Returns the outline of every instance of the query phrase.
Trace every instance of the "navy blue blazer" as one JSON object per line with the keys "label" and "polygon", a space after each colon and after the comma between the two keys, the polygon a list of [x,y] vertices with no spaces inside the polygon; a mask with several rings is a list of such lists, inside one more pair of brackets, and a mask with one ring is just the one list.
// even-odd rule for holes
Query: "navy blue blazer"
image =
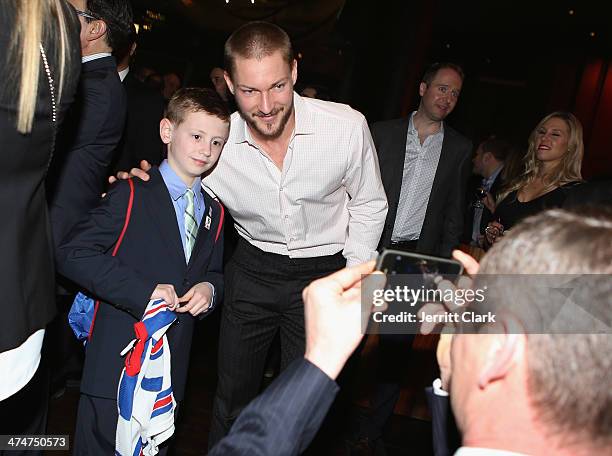
{"label": "navy blue blazer", "polygon": [[[90,212],[89,217],[78,224],[60,246],[58,252],[58,272],[92,293],[102,301],[98,310],[91,339],[87,346],[81,391],[92,396],[113,399],[117,398],[117,388],[124,360],[119,354],[134,337],[133,324],[140,320],[151,295],[157,284],[172,284],[179,298],[198,282],[210,282],[215,288],[214,307],[221,301],[223,292],[222,260],[223,256],[223,207],[202,190],[206,205],[205,218],[212,209],[212,221],[208,229],[204,221],[200,224],[196,241],[188,265],[186,261],[171,197],[157,167],[151,169],[149,182],[133,179],[135,190],[130,222],[116,256],[110,254],[123,228],[130,192],[128,181],[122,181],[113,185],[98,207]],[[178,321],[167,332],[172,355],[172,382],[175,396],[179,401],[183,397],[195,318],[187,313],[178,313]]]}
{"label": "navy blue blazer", "polygon": [[321,425],[338,391],[337,384],[312,363],[303,358],[293,361],[287,368],[260,396],[255,399],[242,411],[229,432],[208,454],[215,456],[247,455],[252,456],[296,455],[302,453],[310,443]]}
{"label": "navy blue blazer", "polygon": [[54,158],[47,181],[49,192],[50,214],[54,243],[56,247],[79,220],[98,204],[101,195],[105,189],[110,165],[124,130],[127,107],[126,94],[118,75],[114,57],[104,57],[83,64],[77,97],[60,132]]}

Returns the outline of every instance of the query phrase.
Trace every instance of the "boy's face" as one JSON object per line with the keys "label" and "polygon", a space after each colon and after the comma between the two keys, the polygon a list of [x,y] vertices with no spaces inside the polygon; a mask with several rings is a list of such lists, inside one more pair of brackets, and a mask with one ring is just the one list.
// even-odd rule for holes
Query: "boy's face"
{"label": "boy's face", "polygon": [[168,158],[169,164],[186,185],[191,186],[195,178],[212,168],[217,161],[229,134],[229,122],[204,112],[191,112],[186,115],[182,123],[177,126],[164,117],[160,124],[160,135],[163,142],[168,145]]}

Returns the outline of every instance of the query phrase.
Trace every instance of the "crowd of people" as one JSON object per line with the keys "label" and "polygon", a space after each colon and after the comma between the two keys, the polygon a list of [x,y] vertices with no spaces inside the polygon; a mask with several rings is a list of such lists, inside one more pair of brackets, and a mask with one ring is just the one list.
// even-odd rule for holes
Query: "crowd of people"
{"label": "crowd of people", "polygon": [[[476,146],[445,121],[458,103],[466,76],[461,66],[448,62],[431,64],[420,79],[418,108],[404,118],[373,123],[348,105],[317,99],[317,90],[309,86],[297,93],[298,66],[288,33],[269,22],[249,22],[234,31],[224,45],[224,67],[211,70],[211,88],[183,87],[179,75],[169,73],[158,87],[136,75],[130,66],[137,47],[131,6],[126,0],[9,0],[2,5],[0,40],[3,78],[13,85],[0,93],[0,133],[4,151],[0,205],[10,218],[2,226],[0,276],[5,294],[0,341],[0,435],[45,435],[49,394],[62,389],[69,376],[80,376],[80,396],[72,450],[75,455],[110,454],[119,448],[151,454],[171,452],[174,419],[183,402],[194,328],[199,319],[221,311],[216,391],[208,440],[210,454],[297,454],[308,448],[339,391],[335,380],[354,351],[360,352],[364,290],[384,285],[385,275],[374,271],[374,258],[385,248],[458,259],[471,274],[601,274],[601,281],[581,296],[595,314],[611,320],[612,222],[610,182],[584,183],[581,174],[584,146],[581,122],[570,112],[556,111],[542,118],[530,135],[523,154],[502,138],[489,137]],[[435,454],[450,454],[446,425],[450,402],[463,442],[456,454],[604,454],[612,448],[611,394],[605,379],[612,365],[612,334],[534,335],[500,331],[496,334],[464,334],[441,338],[437,353],[441,374],[430,395]],[[367,411],[347,445],[352,454],[384,454],[383,429],[393,413],[415,334],[379,336],[375,384]],[[85,349],[73,338],[67,316],[78,291],[90,294],[96,303]],[[280,341],[280,375],[259,397],[267,357],[276,336]],[[154,339],[149,319],[163,312],[174,317],[162,338]],[[483,252],[482,265],[457,249]],[[166,366],[159,371],[141,372],[144,366]],[[472,172],[483,179],[470,186]],[[129,396],[123,385],[133,381]],[[146,425],[134,416],[147,415]]]}

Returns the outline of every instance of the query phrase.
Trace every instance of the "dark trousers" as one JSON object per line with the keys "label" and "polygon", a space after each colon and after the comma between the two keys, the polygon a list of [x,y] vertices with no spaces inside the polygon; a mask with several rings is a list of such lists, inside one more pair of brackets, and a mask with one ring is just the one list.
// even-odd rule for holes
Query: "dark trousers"
{"label": "dark trousers", "polygon": [[400,395],[402,379],[409,365],[409,361],[412,345],[415,335],[411,334],[380,334],[379,338],[378,357],[378,366],[375,386],[370,401],[370,409],[360,426],[360,436],[368,437],[370,441],[374,441],[381,437],[385,426],[392,414]]}
{"label": "dark trousers", "polygon": [[[117,399],[109,399],[90,396],[82,393],[79,400],[76,424],[75,436],[72,455],[77,456],[84,456],[111,455],[115,454],[115,441],[118,416],[117,403]],[[170,442],[166,441],[159,448],[159,456],[166,456]],[[176,411],[178,413],[178,403]]]}
{"label": "dark trousers", "polygon": [[225,271],[226,294],[221,319],[218,364],[218,382],[209,437],[209,448],[211,448],[228,433],[231,426],[243,408],[259,393],[266,357],[274,336],[279,332],[281,351],[281,371],[293,360],[303,355],[305,350],[304,316],[302,290],[312,281],[344,267],[346,262],[340,253],[329,256],[299,259],[292,259],[287,256],[267,253],[253,246],[246,241],[240,240],[233,256]]}
{"label": "dark trousers", "polygon": [[[27,385],[15,394],[0,402],[0,435],[32,435],[41,436],[45,434],[48,409],[48,371],[42,360],[37,371]],[[23,455],[34,456],[43,454],[43,450],[30,450],[8,451],[0,450],[0,455],[14,456]]]}

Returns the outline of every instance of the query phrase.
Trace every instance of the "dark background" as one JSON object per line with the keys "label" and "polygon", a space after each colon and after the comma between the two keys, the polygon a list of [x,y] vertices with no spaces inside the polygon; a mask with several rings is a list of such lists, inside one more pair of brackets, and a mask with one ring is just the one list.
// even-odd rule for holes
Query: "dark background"
{"label": "dark background", "polygon": [[462,64],[467,76],[461,98],[448,122],[476,142],[490,134],[506,137],[519,148],[525,148],[530,131],[543,116],[555,110],[572,110],[584,124],[586,150],[583,173],[588,179],[612,175],[612,144],[608,132],[612,124],[612,2],[588,0],[531,1],[367,0],[253,0],[153,0],[133,0],[139,31],[138,65],[149,66],[160,72],[176,71],[187,85],[209,85],[208,74],[212,66],[222,66],[223,42],[235,28],[250,20],[266,20],[282,26],[291,36],[299,62],[298,84],[317,84],[336,101],[347,103],[364,113],[370,122],[398,117],[415,109],[418,102],[418,82],[425,67],[432,62],[449,60]]}

